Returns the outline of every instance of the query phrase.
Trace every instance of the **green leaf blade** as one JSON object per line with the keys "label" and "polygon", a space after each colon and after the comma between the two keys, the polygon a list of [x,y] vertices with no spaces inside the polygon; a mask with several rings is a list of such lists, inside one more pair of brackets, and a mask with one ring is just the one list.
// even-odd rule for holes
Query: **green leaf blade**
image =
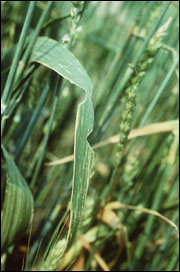
{"label": "green leaf blade", "polygon": [[88,137],[93,130],[94,118],[94,111],[91,99],[92,91],[92,84],[88,75],[82,66],[72,54],[56,41],[45,37],[40,37],[37,41],[31,59],[32,62],[37,62],[51,69],[72,83],[81,88],[85,91],[85,96],[78,106],[76,117],[74,149],[75,158],[74,161],[74,165],[72,189],[71,200],[71,209],[70,226],[68,234],[68,239],[67,246],[71,245],[76,235],[83,211],[88,188],[89,181],[92,164],[94,156],[94,153],[87,140]]}
{"label": "green leaf blade", "polygon": [[7,174],[8,176],[4,202],[3,211],[1,219],[1,252],[3,252],[19,238],[26,230],[30,224],[32,220],[33,216],[33,198],[30,190],[24,178],[19,171],[13,160],[9,155],[5,148],[2,145],[2,148],[6,162],[7,166]]}

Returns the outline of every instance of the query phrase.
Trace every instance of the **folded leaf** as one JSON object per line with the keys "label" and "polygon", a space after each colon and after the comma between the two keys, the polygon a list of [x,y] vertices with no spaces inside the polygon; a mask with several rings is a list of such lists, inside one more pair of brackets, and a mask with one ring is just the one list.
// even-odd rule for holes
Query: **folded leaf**
{"label": "folded leaf", "polygon": [[73,178],[71,202],[71,215],[70,226],[68,234],[68,246],[72,243],[76,235],[81,218],[85,202],[93,159],[94,154],[92,149],[87,141],[87,138],[92,131],[93,127],[94,118],[94,114],[93,107],[91,99],[92,89],[92,84],[90,79],[86,72],[81,65],[73,55],[61,45],[57,41],[44,37],[40,37],[37,41],[30,61],[39,63],[53,70],[63,77],[68,80],[73,84],[77,85],[85,91],[85,96],[81,103],[78,106],[76,118],[74,148],[75,159],[74,162]]}

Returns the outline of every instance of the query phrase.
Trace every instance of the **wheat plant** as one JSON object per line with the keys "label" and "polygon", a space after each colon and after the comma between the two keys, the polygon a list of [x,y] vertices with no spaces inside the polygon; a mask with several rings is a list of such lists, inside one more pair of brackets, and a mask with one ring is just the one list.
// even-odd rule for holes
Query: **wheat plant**
{"label": "wheat plant", "polygon": [[179,209],[179,183],[178,179],[179,171],[179,82],[179,1],[1,1],[1,21],[2,25],[1,44],[1,211],[1,271],[179,271]]}

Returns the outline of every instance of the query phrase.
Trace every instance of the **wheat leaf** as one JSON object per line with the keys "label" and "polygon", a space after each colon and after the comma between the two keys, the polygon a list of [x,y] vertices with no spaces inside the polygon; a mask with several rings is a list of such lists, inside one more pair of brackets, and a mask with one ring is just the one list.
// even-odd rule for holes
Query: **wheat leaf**
{"label": "wheat leaf", "polygon": [[75,237],[77,232],[78,227],[81,217],[86,197],[88,186],[91,168],[93,159],[93,151],[87,141],[87,138],[91,132],[93,128],[94,116],[93,106],[91,100],[92,88],[92,84],[90,79],[86,72],[81,65],[72,54],[56,41],[45,37],[40,37],[37,41],[31,59],[32,62],[37,62],[53,70],[73,84],[77,85],[85,91],[85,96],[81,103],[78,106],[76,118],[75,132],[74,149],[75,158],[74,162],[73,181],[72,187],[71,206],[71,215],[70,226],[68,236],[68,245],[70,245]]}
{"label": "wheat leaf", "polygon": [[5,251],[8,247],[14,243],[28,227],[32,220],[33,214],[33,198],[30,190],[24,178],[19,171],[15,163],[6,150],[4,146],[2,146],[3,152],[7,166],[7,181],[4,204],[3,207],[1,221],[1,252]]}

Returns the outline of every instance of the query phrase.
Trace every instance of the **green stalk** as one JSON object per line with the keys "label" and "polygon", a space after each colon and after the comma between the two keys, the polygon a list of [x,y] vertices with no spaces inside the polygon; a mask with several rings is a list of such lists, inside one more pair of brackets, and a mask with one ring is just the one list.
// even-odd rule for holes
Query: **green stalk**
{"label": "green stalk", "polygon": [[[166,232],[166,236],[163,243],[162,244],[159,248],[159,249],[151,263],[149,271],[155,271],[158,266],[159,263],[159,265],[161,264],[161,260],[164,258],[165,259],[167,254],[168,254],[167,250],[167,246],[171,243],[171,239],[172,233],[173,232],[171,227],[169,227]],[[177,213],[174,213],[172,219],[173,222],[177,222],[178,220],[179,214],[177,210]],[[173,271],[173,269],[171,270],[166,270],[169,271]]]}
{"label": "green stalk", "polygon": [[179,242],[177,242],[174,253],[172,256],[170,261],[168,265],[164,271],[174,271],[175,267],[178,263],[179,259]]}
{"label": "green stalk", "polygon": [[35,188],[34,187],[36,183],[41,166],[43,161],[46,149],[46,148],[50,134],[54,119],[58,102],[61,89],[62,78],[58,76],[57,81],[55,94],[54,101],[52,106],[52,110],[50,115],[50,119],[48,125],[47,131],[45,135],[44,141],[42,145],[41,153],[40,153],[38,162],[37,163],[33,177],[31,183],[31,188]]}
{"label": "green stalk", "polygon": [[5,125],[7,120],[13,112],[20,101],[19,96],[23,97],[23,95],[25,91],[31,77],[34,72],[38,67],[39,65],[35,64],[37,65],[32,65],[29,69],[26,75],[25,76],[19,83],[12,92],[12,98],[10,101],[10,103],[6,109],[5,108],[3,119],[2,117],[1,126],[1,138],[2,136],[4,131]]}
{"label": "green stalk", "polygon": [[[132,68],[131,70],[130,68],[127,73],[123,78],[124,79],[120,79],[120,84],[119,90],[117,90],[113,92],[108,100],[108,105],[107,103],[106,109],[103,113],[98,121],[98,122],[95,127],[97,127],[96,128],[93,134],[93,143],[97,142],[97,139],[99,139],[101,134],[102,134],[103,128],[113,109],[119,99],[119,97],[122,91],[126,85],[130,78],[133,72]],[[140,59],[153,35],[154,35],[158,28],[171,2],[172,1],[168,1],[162,10],[160,15],[156,21],[153,28],[149,34],[146,38],[140,50],[137,55],[133,64],[135,67],[136,65]]]}
{"label": "green stalk", "polygon": [[[171,134],[167,140],[167,146],[165,152],[164,150],[165,154],[163,156],[162,165],[157,176],[156,181],[160,181],[158,182],[158,186],[156,189],[154,197],[153,197],[151,209],[154,210],[158,210],[163,194],[164,188],[168,180],[168,177],[172,167],[174,165],[176,153],[176,149],[175,142],[176,144],[176,140]],[[139,239],[139,243],[138,244],[135,252],[135,256],[133,264],[133,269],[136,269],[136,267],[138,263],[142,257],[145,246],[145,244],[149,237],[153,227],[155,218],[154,216],[150,215],[147,220],[144,232]],[[171,161],[169,158],[170,154],[171,156]]]}
{"label": "green stalk", "polygon": [[[154,224],[155,218],[152,214],[148,218],[144,232],[139,240],[139,242],[135,251],[135,253],[133,265],[133,269],[136,269],[136,267],[138,263],[142,257],[145,246],[145,244],[149,237]],[[166,168],[166,170],[161,178],[159,185],[157,189],[154,197],[152,201],[153,203],[151,208],[153,209],[151,210],[158,210],[160,202],[162,198],[162,196],[163,190],[167,180],[167,173],[168,173],[170,169],[168,168]],[[157,177],[160,178],[160,177],[161,176]]]}
{"label": "green stalk", "polygon": [[25,41],[30,25],[35,9],[36,3],[38,1],[31,1],[29,7],[26,17],[21,34],[19,40],[17,47],[17,49],[14,56],[11,68],[10,69],[4,90],[2,97],[1,106],[1,113],[2,115],[4,111],[7,106],[7,102],[11,94],[11,90],[13,85],[16,72],[18,64],[19,61],[23,50]]}
{"label": "green stalk", "polygon": [[25,133],[24,133],[21,141],[19,146],[18,147],[16,154],[16,159],[15,157],[16,163],[19,160],[20,156],[21,155],[24,148],[30,135],[39,115],[40,111],[41,110],[47,96],[47,95],[49,88],[49,83],[46,83],[46,84],[43,90],[38,103],[36,107],[32,117],[26,129]]}
{"label": "green stalk", "polygon": [[166,12],[169,7],[169,6],[171,3],[171,1],[167,1],[162,10],[161,13],[153,27],[151,31],[145,40],[145,41],[141,49],[138,53],[134,62],[134,66],[136,66],[136,65],[144,51],[152,37],[155,33],[159,27],[162,20]]}
{"label": "green stalk", "polygon": [[124,226],[125,240],[126,246],[126,250],[127,260],[129,268],[129,271],[133,271],[132,268],[132,259],[130,250],[129,243],[128,231]]}
{"label": "green stalk", "polygon": [[48,1],[48,2],[45,9],[44,10],[35,29],[28,45],[22,59],[19,64],[16,75],[15,82],[17,82],[21,76],[24,70],[25,66],[27,62],[33,47],[35,43],[41,29],[45,20],[46,19],[49,12],[51,8],[54,1]]}
{"label": "green stalk", "polygon": [[145,113],[141,122],[140,123],[139,127],[141,127],[146,124],[147,119],[151,113],[158,100],[165,88],[167,84],[174,72],[179,62],[179,54],[178,57],[169,71],[167,75],[161,85],[158,91],[154,97],[148,108]]}

